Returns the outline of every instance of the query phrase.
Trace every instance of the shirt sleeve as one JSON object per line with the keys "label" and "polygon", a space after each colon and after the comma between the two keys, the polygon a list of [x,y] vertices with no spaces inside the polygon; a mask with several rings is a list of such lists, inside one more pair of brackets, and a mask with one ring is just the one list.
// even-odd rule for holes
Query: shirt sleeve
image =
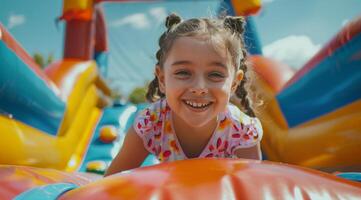
{"label": "shirt sleeve", "polygon": [[160,105],[157,103],[155,103],[146,108],[138,114],[135,118],[133,125],[133,127],[138,136],[143,140],[144,147],[151,153],[157,155],[157,154],[159,150],[159,146],[156,141],[155,142],[156,137],[160,137],[162,127],[162,123],[159,114],[157,107]]}
{"label": "shirt sleeve", "polygon": [[237,149],[244,148],[248,148],[254,146],[260,142],[262,138],[263,134],[263,130],[259,119],[257,118],[249,118],[249,123],[245,124],[241,122],[240,129],[239,133],[236,132],[232,134],[232,136],[233,142],[232,140],[231,154],[234,155],[234,153]]}
{"label": "shirt sleeve", "polygon": [[255,117],[250,117],[238,109],[232,108],[232,114],[233,122],[234,122],[232,131],[230,135],[230,142],[229,140],[230,146],[230,151],[231,155],[234,155],[234,153],[237,149],[242,148],[248,148],[254,146],[260,142],[261,140],[263,135],[263,131],[261,123],[259,119]]}

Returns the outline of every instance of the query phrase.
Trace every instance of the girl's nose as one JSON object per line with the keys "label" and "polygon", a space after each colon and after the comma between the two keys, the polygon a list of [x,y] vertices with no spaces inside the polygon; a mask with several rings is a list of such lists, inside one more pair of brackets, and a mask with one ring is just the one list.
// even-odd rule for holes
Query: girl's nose
{"label": "girl's nose", "polygon": [[206,88],[191,88],[190,91],[192,94],[199,95],[204,95],[208,93],[208,89]]}
{"label": "girl's nose", "polygon": [[200,78],[196,80],[191,87],[190,90],[191,93],[197,95],[203,95],[207,93],[208,93],[208,88],[207,88],[205,80],[204,80],[201,78]]}

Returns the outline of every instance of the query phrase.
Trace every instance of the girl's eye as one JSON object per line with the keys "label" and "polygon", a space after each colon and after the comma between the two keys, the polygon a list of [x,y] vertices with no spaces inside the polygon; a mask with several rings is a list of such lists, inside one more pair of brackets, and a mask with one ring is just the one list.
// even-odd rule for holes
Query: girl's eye
{"label": "girl's eye", "polygon": [[183,70],[179,71],[176,71],[174,74],[179,77],[187,77],[191,75],[190,72]]}
{"label": "girl's eye", "polygon": [[220,72],[212,72],[207,76],[213,80],[219,81],[224,79],[225,78],[227,77],[222,73]]}

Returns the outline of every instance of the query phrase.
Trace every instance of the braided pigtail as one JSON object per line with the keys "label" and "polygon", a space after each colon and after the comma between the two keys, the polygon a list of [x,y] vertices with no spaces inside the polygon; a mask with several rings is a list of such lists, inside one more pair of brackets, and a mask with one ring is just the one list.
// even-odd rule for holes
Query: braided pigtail
{"label": "braided pigtail", "polygon": [[167,33],[171,30],[173,26],[180,23],[182,19],[179,17],[181,16],[179,16],[174,13],[170,14],[169,17],[168,15],[166,19],[165,26],[166,26],[168,30],[167,29]]}
{"label": "braided pigtail", "polygon": [[146,99],[150,102],[154,102],[160,98],[161,98],[165,97],[164,93],[161,92],[159,88],[159,84],[158,79],[156,76],[149,84],[147,93],[146,94]]}
{"label": "braided pigtail", "polygon": [[246,112],[246,114],[252,117],[255,117],[255,114],[251,104],[251,101],[248,96],[249,96],[249,87],[247,87],[248,78],[247,74],[248,68],[246,61],[247,56],[247,52],[245,48],[245,44],[243,38],[244,29],[245,21],[243,17],[226,17],[224,20],[224,24],[225,28],[229,29],[232,33],[237,35],[241,43],[241,53],[239,63],[239,69],[240,69],[244,72],[244,76],[242,80],[236,89],[235,94],[240,100],[241,105],[242,105]]}
{"label": "braided pigtail", "polygon": [[231,32],[239,35],[239,37],[242,41],[243,42],[242,36],[244,32],[245,21],[243,17],[235,17],[227,16],[224,20],[224,26],[230,30]]}
{"label": "braided pigtail", "polygon": [[244,74],[244,76],[242,80],[238,86],[235,92],[236,96],[241,99],[241,104],[244,108],[246,110],[246,114],[247,114],[252,117],[255,117],[255,114],[251,105],[251,102],[248,97],[249,95],[246,84],[248,82],[248,78],[247,74],[248,67],[246,63],[246,58],[247,54],[246,50],[242,49],[243,58],[241,59],[240,64],[240,69],[243,70]]}
{"label": "braided pigtail", "polygon": [[[158,66],[162,67],[165,51],[164,47],[165,45],[168,33],[173,29],[174,25],[178,24],[181,22],[181,18],[177,15],[173,13],[166,18],[166,20],[165,25],[167,29],[160,37],[159,40],[159,45],[160,49],[158,50],[156,54],[157,64]],[[149,84],[147,93],[146,94],[146,98],[149,102],[153,102],[161,98],[165,97],[165,94],[160,91],[159,85],[159,81],[157,77],[155,77]]]}

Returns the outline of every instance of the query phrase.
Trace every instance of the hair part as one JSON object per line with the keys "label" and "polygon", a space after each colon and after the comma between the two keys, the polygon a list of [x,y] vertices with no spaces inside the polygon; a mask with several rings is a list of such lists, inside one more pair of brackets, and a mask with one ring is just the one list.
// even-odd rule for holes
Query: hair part
{"label": "hair part", "polygon": [[[248,84],[248,78],[247,76],[248,66],[246,62],[247,53],[243,37],[245,21],[243,17],[230,17],[228,16],[221,19],[217,19],[195,18],[184,21],[176,14],[172,13],[166,19],[165,25],[167,29],[159,38],[159,49],[156,54],[157,61],[157,65],[162,68],[167,55],[175,40],[181,37],[203,37],[209,40],[209,41],[214,47],[216,51],[220,51],[226,49],[227,54],[230,53],[231,62],[235,67],[235,71],[242,70],[245,75],[235,91],[235,95],[240,99],[240,103],[248,115],[255,118],[255,115],[249,97],[250,90]],[[150,82],[146,96],[148,101],[153,102],[166,96],[160,90],[157,76]]]}

